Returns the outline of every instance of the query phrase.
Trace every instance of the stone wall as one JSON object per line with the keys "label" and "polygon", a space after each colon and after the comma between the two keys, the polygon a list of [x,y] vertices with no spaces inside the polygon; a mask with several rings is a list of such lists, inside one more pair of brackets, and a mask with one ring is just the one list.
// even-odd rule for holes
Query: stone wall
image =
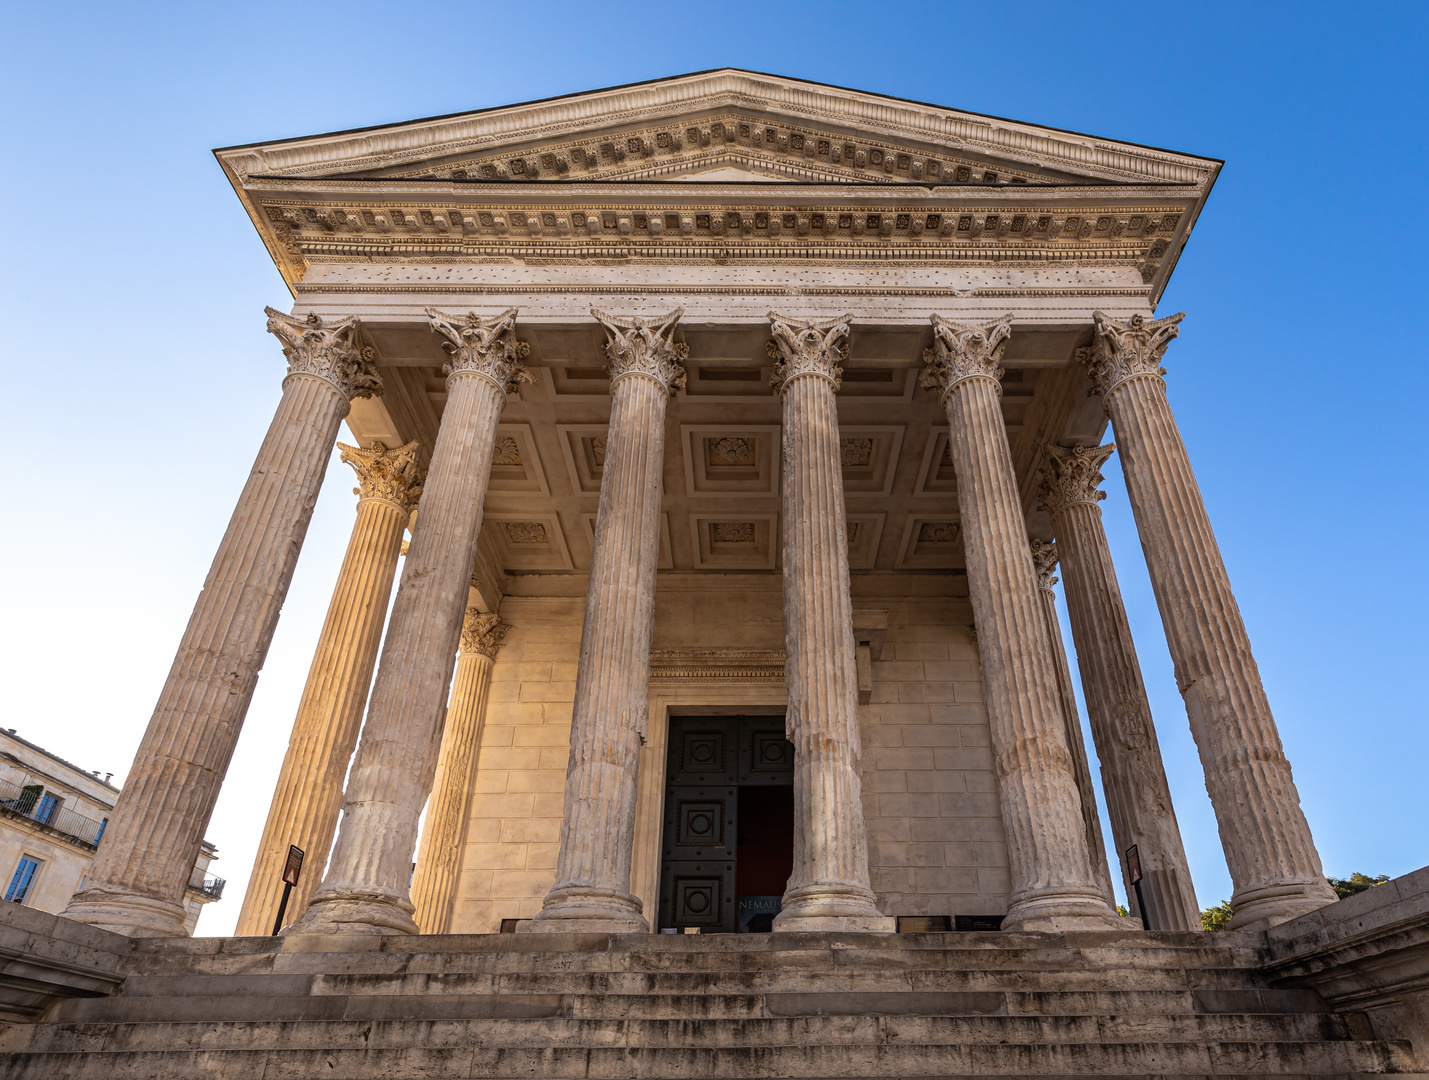
{"label": "stone wall", "polygon": [[[861,707],[863,805],[870,843],[870,870],[880,909],[890,915],[1001,914],[1009,891],[1006,853],[964,579],[961,575],[856,574],[852,583],[856,610],[887,612],[886,641],[874,666],[871,702]],[[569,595],[572,582],[552,576],[514,576],[500,614],[512,628],[496,660],[480,746],[452,933],[493,932],[504,919],[531,918],[554,879],[584,597]],[[781,585],[778,575],[693,575],[662,572],[657,599],[654,651],[746,650],[775,652],[783,648]],[[716,676],[662,680],[657,672],[651,691],[650,737],[642,759],[633,889],[654,912],[666,722],[670,713],[782,713],[783,680]]]}

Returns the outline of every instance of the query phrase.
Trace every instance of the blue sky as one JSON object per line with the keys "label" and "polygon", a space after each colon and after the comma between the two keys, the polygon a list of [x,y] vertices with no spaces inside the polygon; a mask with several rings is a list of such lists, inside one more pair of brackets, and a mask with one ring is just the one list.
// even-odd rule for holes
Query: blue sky
{"label": "blue sky", "polygon": [[[0,539],[0,723],[88,768],[125,773],[196,595],[279,394],[283,359],[263,328],[262,306],[291,300],[209,152],[212,147],[455,112],[732,64],[1227,159],[1224,171],[1160,306],[1189,313],[1166,359],[1170,394],[1212,515],[1327,873],[1403,873],[1429,862],[1425,681],[1429,592],[1419,550],[1426,526],[1425,214],[1426,128],[1426,7],[1407,4],[635,4],[7,4],[0,50],[0,198],[7,242],[0,277],[11,494]],[[219,846],[229,897],[205,912],[201,933],[231,930],[296,704],[351,523],[350,478],[333,466],[209,836]],[[1201,904],[1220,902],[1231,889],[1115,458],[1103,506]]]}

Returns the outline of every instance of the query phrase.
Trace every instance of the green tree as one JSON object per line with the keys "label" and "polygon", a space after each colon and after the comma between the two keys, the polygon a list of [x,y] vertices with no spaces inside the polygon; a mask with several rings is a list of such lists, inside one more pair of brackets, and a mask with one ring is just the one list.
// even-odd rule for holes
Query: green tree
{"label": "green tree", "polygon": [[1388,875],[1381,875],[1372,878],[1362,873],[1355,872],[1349,878],[1341,879],[1326,877],[1328,882],[1341,899],[1360,893],[1390,880]]}
{"label": "green tree", "polygon": [[1209,932],[1226,930],[1233,914],[1229,900],[1217,905],[1203,910],[1201,914],[1202,929]]}

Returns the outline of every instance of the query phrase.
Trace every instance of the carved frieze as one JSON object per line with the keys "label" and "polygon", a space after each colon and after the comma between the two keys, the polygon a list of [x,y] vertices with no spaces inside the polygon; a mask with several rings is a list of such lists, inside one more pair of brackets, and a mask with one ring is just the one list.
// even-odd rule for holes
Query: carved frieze
{"label": "carved frieze", "polygon": [[362,341],[360,323],[356,317],[349,317],[328,325],[314,312],[301,320],[266,306],[267,330],[280,339],[290,374],[311,374],[330,383],[349,399],[379,396],[384,388],[373,362],[374,350]]}

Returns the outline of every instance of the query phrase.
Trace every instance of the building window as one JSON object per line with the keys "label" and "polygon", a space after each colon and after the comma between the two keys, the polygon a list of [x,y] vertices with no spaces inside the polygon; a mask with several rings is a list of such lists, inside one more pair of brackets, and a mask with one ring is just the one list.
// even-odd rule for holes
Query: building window
{"label": "building window", "polygon": [[5,901],[23,904],[31,887],[36,873],[41,865],[41,861],[25,854],[20,859],[5,896]]}
{"label": "building window", "polygon": [[61,802],[59,797],[51,793],[45,793],[40,797],[34,813],[34,819],[41,824],[50,825]]}
{"label": "building window", "polygon": [[99,843],[109,822],[109,818],[104,818],[101,822],[96,833],[93,843],[97,846]]}

